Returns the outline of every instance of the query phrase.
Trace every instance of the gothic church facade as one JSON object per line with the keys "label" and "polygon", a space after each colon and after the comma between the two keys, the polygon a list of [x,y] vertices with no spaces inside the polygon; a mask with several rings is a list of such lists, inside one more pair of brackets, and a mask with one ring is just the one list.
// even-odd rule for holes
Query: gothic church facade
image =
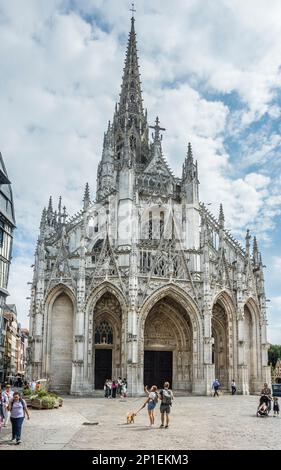
{"label": "gothic church facade", "polygon": [[48,209],[43,210],[35,259],[30,314],[29,375],[33,378],[47,377],[53,390],[63,393],[90,395],[102,388],[106,378],[127,377],[129,394],[136,395],[143,393],[144,384],[162,386],[164,380],[170,381],[174,389],[197,394],[209,394],[215,376],[226,389],[234,377],[240,392],[245,394],[259,391],[263,382],[270,379],[267,365],[266,306],[262,260],[255,237],[250,247],[251,236],[247,231],[245,247],[241,246],[225,228],[222,205],[216,219],[199,199],[198,167],[189,144],[180,179],[174,176],[163,156],[161,128],[157,117],[150,140],[147,113],[143,106],[134,21],[132,17],[119,102],[116,106],[113,119],[104,135],[102,157],[98,166],[96,199],[92,202],[88,184],[85,189],[82,210],[70,219],[60,200],[56,211],[50,198]]}

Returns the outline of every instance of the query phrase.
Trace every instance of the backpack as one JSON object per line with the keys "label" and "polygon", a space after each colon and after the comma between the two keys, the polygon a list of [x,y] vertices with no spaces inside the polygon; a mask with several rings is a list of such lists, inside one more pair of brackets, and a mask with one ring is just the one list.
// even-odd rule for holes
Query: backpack
{"label": "backpack", "polygon": [[153,399],[153,402],[156,406],[158,402],[158,393],[156,392],[154,392],[155,395]]}
{"label": "backpack", "polygon": [[172,403],[172,395],[170,390],[164,390],[166,389],[162,390],[162,403],[165,405],[169,405],[169,407]]}
{"label": "backpack", "polygon": [[[21,404],[23,408],[23,410],[25,410],[25,406],[22,398],[20,398],[19,401]],[[14,398],[11,402],[11,412],[13,407],[14,402]]]}

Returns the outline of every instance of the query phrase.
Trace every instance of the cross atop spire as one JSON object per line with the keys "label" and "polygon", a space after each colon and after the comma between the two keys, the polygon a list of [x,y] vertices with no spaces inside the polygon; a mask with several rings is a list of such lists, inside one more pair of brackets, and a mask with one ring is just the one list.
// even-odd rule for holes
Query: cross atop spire
{"label": "cross atop spire", "polygon": [[164,131],[166,130],[165,128],[161,128],[159,125],[160,122],[158,116],[157,116],[155,121],[155,125],[153,126],[149,126],[149,128],[154,129],[155,133],[153,135],[154,142],[157,141],[161,141],[162,139],[162,135],[160,135],[160,131]]}
{"label": "cross atop spire", "polygon": [[136,9],[135,11],[134,6],[135,6],[133,2],[132,2],[130,10],[132,13],[132,19],[134,19],[134,13],[136,13]]}

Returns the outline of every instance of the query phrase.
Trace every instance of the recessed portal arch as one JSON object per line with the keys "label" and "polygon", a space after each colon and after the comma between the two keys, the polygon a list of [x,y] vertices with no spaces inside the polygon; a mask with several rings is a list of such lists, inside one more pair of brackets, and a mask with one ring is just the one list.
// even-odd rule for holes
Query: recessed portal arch
{"label": "recessed portal arch", "polygon": [[212,336],[213,338],[212,361],[215,366],[215,376],[220,382],[222,387],[229,388],[230,383],[233,378],[234,364],[233,340],[234,332],[233,330],[234,326],[234,305],[231,299],[227,293],[222,292],[215,299],[212,310]]}
{"label": "recessed portal arch", "polygon": [[122,311],[120,303],[114,294],[110,292],[106,292],[96,301],[93,311],[93,334],[92,338],[93,344],[93,365],[94,369],[93,374],[95,389],[103,389],[104,383],[106,379],[116,379],[121,376],[122,348]]}
{"label": "recessed portal arch", "polygon": [[150,385],[155,384],[161,388],[165,380],[170,381],[175,389],[181,389],[192,391],[193,382],[197,378],[198,366],[201,356],[201,351],[199,345],[200,328],[198,315],[194,301],[190,302],[188,295],[181,290],[173,286],[157,292],[146,301],[141,311],[139,323],[139,329],[141,336],[139,345],[140,363],[145,385]]}
{"label": "recessed portal arch", "polygon": [[69,393],[71,388],[73,352],[74,336],[74,311],[73,304],[69,296],[65,292],[61,292],[55,299],[53,302],[51,312],[51,323],[50,346],[50,371],[49,375],[50,379],[50,386],[52,390],[64,393]]}

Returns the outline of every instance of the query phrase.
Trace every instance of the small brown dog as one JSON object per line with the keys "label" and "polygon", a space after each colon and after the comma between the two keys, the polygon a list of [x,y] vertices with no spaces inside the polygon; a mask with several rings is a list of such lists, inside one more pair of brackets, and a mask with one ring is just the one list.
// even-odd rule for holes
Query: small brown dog
{"label": "small brown dog", "polygon": [[132,424],[134,423],[134,419],[136,415],[136,413],[127,413],[127,424]]}

